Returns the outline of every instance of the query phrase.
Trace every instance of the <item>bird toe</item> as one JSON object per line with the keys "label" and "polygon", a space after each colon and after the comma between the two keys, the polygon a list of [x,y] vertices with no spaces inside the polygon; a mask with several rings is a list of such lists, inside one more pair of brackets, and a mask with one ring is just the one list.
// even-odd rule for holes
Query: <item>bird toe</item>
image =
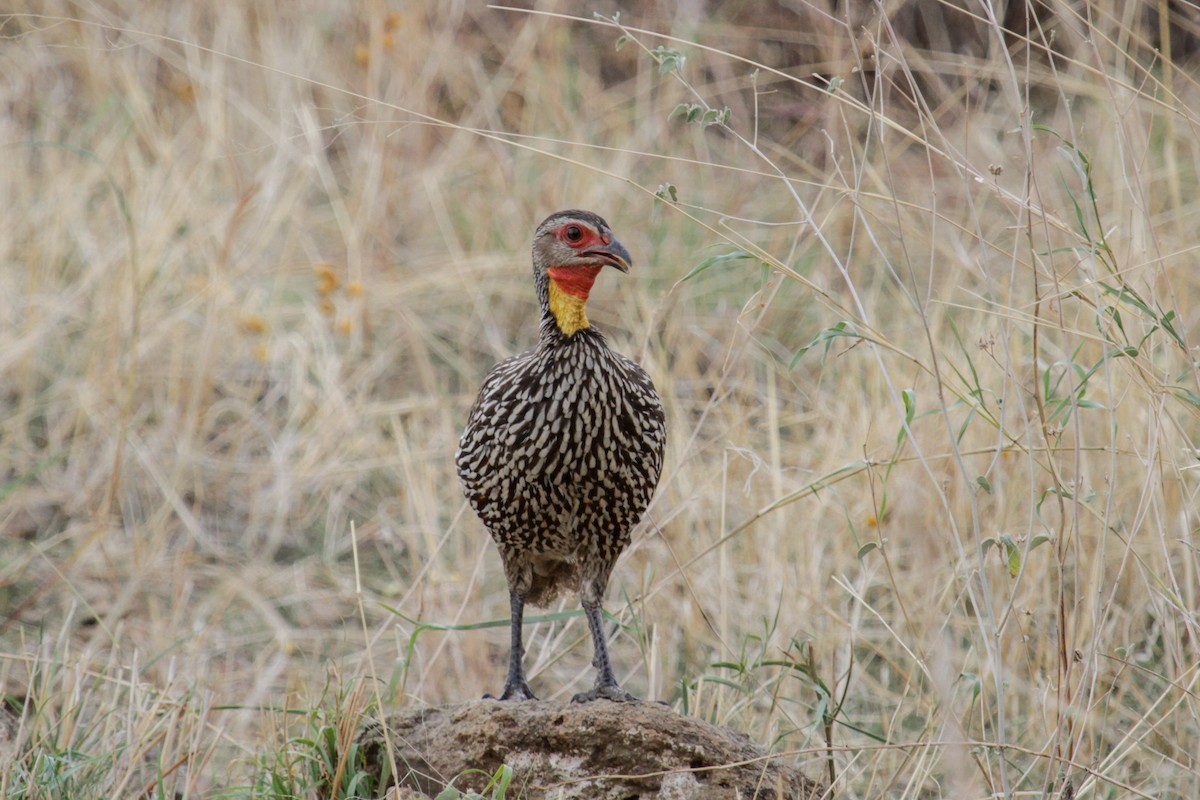
{"label": "bird toe", "polygon": [[503,691],[499,698],[496,698],[490,694],[486,694],[483,699],[497,699],[501,701],[521,701],[538,700],[527,683],[522,682],[505,686]]}
{"label": "bird toe", "polygon": [[604,699],[614,702],[640,702],[639,698],[615,685],[609,686],[598,686],[586,692],[580,692],[572,697],[572,703],[585,703],[600,699]]}

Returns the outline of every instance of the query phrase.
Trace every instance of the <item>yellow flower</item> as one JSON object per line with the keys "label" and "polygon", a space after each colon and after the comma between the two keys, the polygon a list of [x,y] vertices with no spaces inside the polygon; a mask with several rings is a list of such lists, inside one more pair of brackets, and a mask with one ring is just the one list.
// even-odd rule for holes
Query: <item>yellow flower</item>
{"label": "yellow flower", "polygon": [[240,326],[244,332],[256,334],[262,334],[267,330],[268,324],[266,320],[262,316],[255,314],[245,314],[240,321]]}
{"label": "yellow flower", "polygon": [[338,286],[339,280],[333,267],[328,264],[320,264],[314,267],[319,279],[319,283],[317,289],[318,293],[324,296],[331,294]]}

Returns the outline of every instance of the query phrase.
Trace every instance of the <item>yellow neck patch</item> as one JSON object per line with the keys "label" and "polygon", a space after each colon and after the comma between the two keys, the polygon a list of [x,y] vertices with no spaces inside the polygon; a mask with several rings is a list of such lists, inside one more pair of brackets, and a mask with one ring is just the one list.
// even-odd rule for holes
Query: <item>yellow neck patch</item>
{"label": "yellow neck patch", "polygon": [[586,315],[586,297],[580,297],[565,291],[559,287],[557,281],[552,278],[549,281],[549,307],[562,333],[569,336],[582,329],[589,327],[589,323]]}

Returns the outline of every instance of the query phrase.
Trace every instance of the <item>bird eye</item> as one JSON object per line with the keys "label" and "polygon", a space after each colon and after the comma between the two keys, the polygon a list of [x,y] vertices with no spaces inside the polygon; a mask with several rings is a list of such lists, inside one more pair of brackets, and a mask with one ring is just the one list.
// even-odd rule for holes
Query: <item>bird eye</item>
{"label": "bird eye", "polygon": [[582,240],[583,236],[583,232],[579,226],[575,225],[571,225],[565,228],[564,233],[565,239],[569,242],[576,243]]}

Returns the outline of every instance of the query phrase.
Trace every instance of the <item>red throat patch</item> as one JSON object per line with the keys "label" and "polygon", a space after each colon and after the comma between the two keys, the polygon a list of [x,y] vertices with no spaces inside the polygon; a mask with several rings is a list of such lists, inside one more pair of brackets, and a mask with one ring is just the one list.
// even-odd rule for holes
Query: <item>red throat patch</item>
{"label": "red throat patch", "polygon": [[596,277],[603,267],[599,265],[588,265],[573,267],[551,267],[547,269],[547,274],[564,293],[586,300]]}

